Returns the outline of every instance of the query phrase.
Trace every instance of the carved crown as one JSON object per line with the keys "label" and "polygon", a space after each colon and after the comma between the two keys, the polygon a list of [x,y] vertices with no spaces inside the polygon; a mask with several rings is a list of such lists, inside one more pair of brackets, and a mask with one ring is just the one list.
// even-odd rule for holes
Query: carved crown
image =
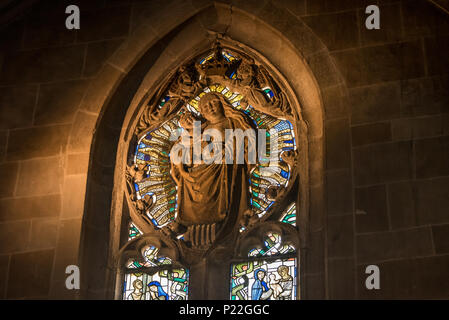
{"label": "carved crown", "polygon": [[206,57],[195,65],[196,68],[199,74],[203,77],[218,75],[222,76],[226,75],[236,68],[236,61],[230,61],[224,57],[222,49],[218,42],[214,44],[213,51],[212,55]]}

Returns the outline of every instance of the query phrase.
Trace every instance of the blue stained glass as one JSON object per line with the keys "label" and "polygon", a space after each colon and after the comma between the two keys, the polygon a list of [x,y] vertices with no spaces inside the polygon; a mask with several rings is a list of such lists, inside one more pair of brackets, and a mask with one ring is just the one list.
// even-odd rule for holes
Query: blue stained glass
{"label": "blue stained glass", "polygon": [[267,88],[268,89],[264,89],[264,91],[270,99],[274,97],[274,95],[271,89]]}
{"label": "blue stained glass", "polygon": [[148,273],[144,272],[140,273],[129,273],[125,275],[123,298],[125,300],[188,300],[189,269],[179,268],[178,269],[166,270],[162,270],[155,273]]}
{"label": "blue stained glass", "polygon": [[170,100],[170,96],[165,96],[161,101],[158,107],[161,108],[165,105],[165,103],[169,101]]}
{"label": "blue stained glass", "polygon": [[[133,272],[125,274],[123,300],[184,300],[188,299],[189,270],[184,268],[166,269],[156,269],[159,271],[152,271],[151,267],[162,266],[169,266],[173,263],[169,257],[158,256],[159,248],[152,246],[148,246],[143,249],[142,254],[144,258],[143,264],[135,260],[129,260],[127,263],[128,272]],[[144,270],[144,267],[149,268]]]}
{"label": "blue stained glass", "polygon": [[273,261],[261,260],[243,262],[231,265],[231,272],[230,295],[231,300],[296,300],[297,266],[297,258],[288,258],[286,259],[278,259]]}
{"label": "blue stained glass", "polygon": [[288,172],[284,171],[285,170],[281,170],[281,173],[282,177],[287,178],[288,178]]}

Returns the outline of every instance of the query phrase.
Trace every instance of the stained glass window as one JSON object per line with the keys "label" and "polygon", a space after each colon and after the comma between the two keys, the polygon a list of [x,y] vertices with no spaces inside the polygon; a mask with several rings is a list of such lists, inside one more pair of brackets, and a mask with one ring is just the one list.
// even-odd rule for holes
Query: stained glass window
{"label": "stained glass window", "polygon": [[289,224],[293,226],[296,226],[296,204],[294,203],[292,203],[283,214],[280,220],[279,221],[284,223]]}
{"label": "stained glass window", "polygon": [[264,246],[251,249],[248,254],[249,257],[261,257],[264,259],[258,259],[237,263],[231,265],[231,284],[230,295],[232,300],[294,300],[297,296],[297,279],[297,258],[292,256],[296,251],[294,246],[287,243],[283,245],[281,235],[270,231],[264,241]]}
{"label": "stained glass window", "polygon": [[158,253],[159,249],[153,246],[149,246],[143,249],[144,263],[142,264],[135,260],[131,260],[127,263],[127,267],[130,268],[153,267],[165,265],[171,265],[172,263],[171,259],[167,257],[158,257]]}
{"label": "stained glass window", "polygon": [[[181,67],[171,82],[163,86],[148,102],[148,114],[140,119],[143,124],[136,129],[136,145],[132,147],[127,169],[127,180],[132,203],[138,213],[154,226],[157,231],[169,236],[172,241],[184,240],[184,244],[196,246],[194,239],[201,237],[208,239],[207,234],[196,232],[195,226],[188,228],[180,223],[183,213],[183,185],[171,171],[170,153],[181,132],[187,129],[183,127],[186,114],[193,114],[195,119],[206,119],[207,111],[200,109],[200,100],[210,92],[222,95],[229,112],[230,106],[238,111],[230,110],[248,122],[253,122],[248,127],[265,130],[262,136],[258,135],[258,141],[265,141],[267,154],[257,153],[257,162],[250,172],[245,172],[245,189],[249,191],[246,204],[251,206],[250,219],[268,218],[281,190],[286,191],[293,174],[292,150],[297,149],[292,115],[288,100],[266,69],[232,50],[218,47],[185,67]],[[297,298],[297,262],[295,245],[284,241],[279,233],[269,232],[262,245],[249,250],[246,261],[231,264],[231,300],[292,300]],[[189,270],[178,265],[168,257],[164,257],[156,246],[147,246],[141,250],[143,259],[131,259],[126,262],[123,295],[124,300],[183,300],[188,298]],[[296,207],[294,203],[283,212],[279,221],[296,227]],[[130,224],[128,240],[134,239],[142,234],[134,224]],[[247,224],[238,220],[236,227],[242,232],[249,226],[255,226],[254,220]]]}
{"label": "stained glass window", "polygon": [[176,218],[176,210],[177,206],[176,199],[176,186],[170,175],[170,162],[169,153],[174,141],[170,141],[170,137],[176,135],[176,130],[180,129],[177,121],[180,117],[175,117],[161,125],[159,128],[148,133],[140,139],[136,149],[135,158],[135,162],[136,166],[143,165],[145,176],[134,184],[137,199],[139,200],[146,197],[150,197],[154,205],[146,212],[147,216],[155,226],[163,227]]}
{"label": "stained glass window", "polygon": [[[275,202],[276,195],[269,195],[269,189],[276,190],[287,187],[291,176],[291,169],[287,163],[283,161],[281,155],[282,151],[296,150],[296,143],[293,125],[287,120],[276,118],[257,110],[249,104],[244,106],[240,104],[244,96],[238,92],[234,92],[226,86],[218,83],[203,88],[201,93],[194,97],[186,104],[187,110],[200,117],[199,102],[204,95],[209,92],[216,92],[222,94],[233,107],[248,116],[257,128],[266,130],[266,144],[268,152],[265,156],[260,154],[258,163],[251,173],[249,191],[251,195],[249,201],[254,212],[260,217],[264,216]],[[142,180],[134,183],[137,200],[149,198],[152,204],[149,209],[145,212],[151,222],[160,229],[176,219],[177,213],[177,187],[170,175],[170,150],[179,134],[183,129],[178,122],[183,111],[181,110],[165,122],[158,128],[149,132],[139,140],[135,153],[134,162],[135,166],[143,166],[145,174]],[[223,49],[222,54],[227,61],[232,62],[237,59],[229,52]],[[273,99],[273,91],[269,86],[262,89],[269,99]],[[167,93],[160,101],[158,106],[161,110],[170,97]],[[215,56],[212,52],[201,60],[200,64],[204,64]],[[270,146],[270,141],[277,141],[277,145]],[[268,161],[270,159],[278,159],[275,163]],[[236,74],[232,74],[229,78],[234,78]]]}
{"label": "stained glass window", "polygon": [[129,226],[128,237],[128,241],[132,240],[141,235],[142,235],[142,233],[134,223],[130,222]]}
{"label": "stained glass window", "polygon": [[123,285],[123,300],[188,300],[189,270],[184,268],[172,268],[172,261],[170,258],[158,255],[159,249],[154,246],[148,246],[142,249],[144,259],[143,263],[131,258],[126,264],[125,279]]}
{"label": "stained glass window", "polygon": [[187,300],[188,296],[188,283],[189,275],[188,270],[181,268],[180,269],[162,270],[156,272],[152,274],[147,272],[143,272],[127,273],[125,276],[123,296],[123,300]]}
{"label": "stained glass window", "polygon": [[258,260],[232,264],[231,269],[231,290],[230,294],[231,300],[295,300],[297,293],[297,288],[296,284],[297,272],[296,258],[286,258],[288,259],[264,260]]}
{"label": "stained glass window", "polygon": [[248,254],[249,257],[256,257],[269,256],[290,253],[295,252],[294,246],[290,244],[283,244],[281,240],[281,236],[279,234],[270,232],[264,242],[264,247],[257,247],[250,250]]}

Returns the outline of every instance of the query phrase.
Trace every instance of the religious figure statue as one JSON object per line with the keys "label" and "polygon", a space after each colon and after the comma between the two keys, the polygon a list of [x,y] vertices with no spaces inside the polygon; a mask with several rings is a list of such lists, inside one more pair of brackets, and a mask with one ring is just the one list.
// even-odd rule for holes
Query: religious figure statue
{"label": "religious figure statue", "polygon": [[[126,174],[126,179],[132,218],[142,223],[146,223],[181,247],[186,252],[207,251],[216,240],[221,243],[212,250],[223,244],[226,237],[236,235],[235,231],[247,230],[253,227],[260,219],[285,192],[296,155],[288,150],[295,148],[295,138],[288,119],[281,119],[292,114],[287,97],[265,67],[258,64],[248,56],[223,47],[217,42],[210,53],[196,59],[181,67],[167,81],[160,84],[153,95],[144,100],[145,107],[138,119],[133,139],[133,148]],[[261,159],[268,160],[268,153],[256,154],[259,148],[257,139],[263,144],[276,147],[269,154],[276,156],[275,163],[262,163]],[[186,161],[173,162],[172,157],[178,144],[186,152],[181,158]],[[277,165],[279,147],[283,150],[281,163]],[[266,131],[265,136],[259,136],[261,129]],[[227,134],[232,129],[233,133],[230,138]],[[184,135],[176,140],[181,131]],[[247,131],[252,131],[254,135],[248,135]],[[275,135],[269,132],[275,130]],[[254,161],[249,160],[254,155]]]}
{"label": "religious figure statue", "polygon": [[[138,127],[139,132],[155,125],[153,124],[159,124],[159,122],[167,117],[172,115],[181,108],[181,106],[193,96],[200,91],[203,84],[203,82],[196,79],[194,71],[182,66],[179,71],[170,84],[162,87],[158,90],[158,94],[152,97],[148,102],[148,107],[142,115]],[[159,105],[161,101],[156,98],[160,98],[161,95],[165,96],[163,100],[163,106]]]}
{"label": "religious figure statue", "polygon": [[[225,76],[222,81],[234,90],[241,92],[245,97],[240,103],[243,108],[246,108],[248,104],[260,111],[275,117],[284,116],[292,113],[286,95],[281,91],[276,90],[276,84],[273,82],[266,69],[260,66],[256,66],[252,60],[243,60],[237,69],[238,75],[236,79],[227,79]],[[269,97],[263,88],[270,88],[271,92]]]}
{"label": "religious figure statue", "polygon": [[[222,225],[227,219],[232,218],[235,222],[237,217],[250,208],[248,191],[249,175],[252,165],[247,162],[248,145],[256,142],[248,138],[248,143],[243,146],[236,143],[226,143],[226,129],[239,129],[243,131],[254,129],[244,114],[233,108],[221,95],[214,92],[209,92],[204,95],[199,102],[199,110],[203,118],[201,129],[202,136],[215,132],[220,134],[212,134],[211,143],[220,145],[215,150],[222,150],[221,154],[213,154],[215,161],[211,163],[181,163],[173,165],[172,174],[178,186],[178,202],[179,214],[176,222],[188,227],[194,225]],[[180,119],[181,124],[191,135],[193,128],[193,115],[189,113]],[[238,163],[236,156],[243,151],[245,156],[244,163]],[[231,161],[225,159],[227,154],[232,156]],[[204,140],[201,147],[206,147]],[[244,151],[237,149],[243,147]]]}

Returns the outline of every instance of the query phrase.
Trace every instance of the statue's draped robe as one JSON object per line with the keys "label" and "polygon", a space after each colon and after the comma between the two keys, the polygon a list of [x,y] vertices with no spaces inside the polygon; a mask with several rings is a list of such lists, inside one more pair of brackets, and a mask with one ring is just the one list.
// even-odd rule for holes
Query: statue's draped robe
{"label": "statue's draped robe", "polygon": [[[237,151],[234,143],[233,164],[226,164],[224,160],[220,163],[205,164],[203,163],[191,168],[180,165],[180,177],[178,187],[178,210],[179,214],[178,218],[181,223],[187,226],[192,225],[218,223],[224,221],[226,217],[234,221],[246,210],[249,209],[249,167],[247,163],[247,149],[245,144],[245,164],[236,164],[236,157]],[[244,131],[249,127],[243,127],[240,122],[231,118],[226,118],[227,124],[226,129],[240,129]],[[224,156],[225,153],[225,144],[223,143],[222,150]]]}

